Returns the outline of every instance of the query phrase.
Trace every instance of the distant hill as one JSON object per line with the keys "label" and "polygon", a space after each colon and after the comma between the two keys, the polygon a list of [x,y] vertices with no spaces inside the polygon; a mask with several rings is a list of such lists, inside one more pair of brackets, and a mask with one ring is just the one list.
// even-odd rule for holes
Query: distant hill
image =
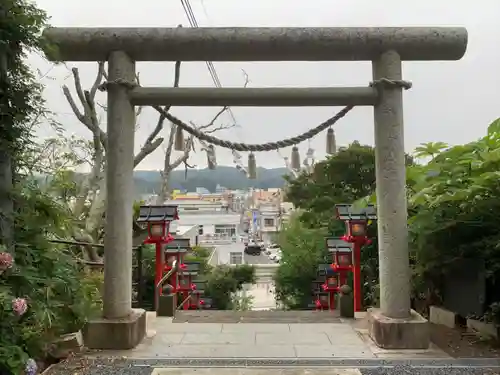
{"label": "distant hill", "polygon": [[[179,170],[173,171],[170,177],[170,188],[192,191],[195,191],[197,187],[203,187],[214,193],[217,184],[230,189],[245,189],[250,187],[259,188],[277,188],[282,187],[284,183],[283,176],[288,173],[287,168],[274,168],[270,169],[262,168],[257,168],[257,179],[253,180],[247,179],[245,175],[239,171],[235,167],[225,166],[218,166],[215,170],[203,169],[189,169],[186,178],[184,170]],[[160,185],[160,174],[158,171],[134,170],[135,190],[136,194],[145,194],[158,192]]]}

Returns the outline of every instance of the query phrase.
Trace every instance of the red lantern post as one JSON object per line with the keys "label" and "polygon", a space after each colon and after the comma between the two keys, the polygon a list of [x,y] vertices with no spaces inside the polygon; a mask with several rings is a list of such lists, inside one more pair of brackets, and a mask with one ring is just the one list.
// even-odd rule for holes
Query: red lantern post
{"label": "red lantern post", "polygon": [[154,244],[156,249],[155,270],[155,288],[160,281],[163,275],[164,261],[163,247],[174,239],[170,234],[169,231],[171,221],[178,220],[178,213],[177,206],[169,205],[165,205],[163,206],[142,206],[141,205],[137,222],[147,224],[148,236],[143,243],[146,244]]}
{"label": "red lantern post", "polygon": [[336,205],[337,219],[346,221],[346,233],[341,239],[347,243],[351,243],[354,257],[353,262],[353,281],[354,303],[354,310],[358,312],[363,310],[362,295],[361,257],[361,248],[365,245],[371,244],[371,241],[367,236],[367,229],[368,221],[372,220],[376,220],[376,211],[374,206],[372,205],[359,209],[353,208],[352,205]]}
{"label": "red lantern post", "polygon": [[187,298],[191,281],[189,274],[186,274],[187,265],[184,261],[184,257],[190,249],[190,240],[187,238],[175,238],[164,246],[164,253],[167,260],[164,266],[163,272],[168,273],[173,267],[174,260],[176,260],[178,264],[178,272],[174,272],[168,282],[172,287],[172,293],[180,293],[183,301]]}
{"label": "red lantern post", "polygon": [[352,272],[352,245],[346,243],[340,238],[328,237],[326,240],[326,246],[329,253],[332,254],[332,263],[329,268],[337,275],[337,284],[334,289],[332,284],[329,289],[335,292],[330,295],[330,305],[333,310],[335,307],[335,294],[337,294],[341,286],[347,283],[347,276],[349,272]]}

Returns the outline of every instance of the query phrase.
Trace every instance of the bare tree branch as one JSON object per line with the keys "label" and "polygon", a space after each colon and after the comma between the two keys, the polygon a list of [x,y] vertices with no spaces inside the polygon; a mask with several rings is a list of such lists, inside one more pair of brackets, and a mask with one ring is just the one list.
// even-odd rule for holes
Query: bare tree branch
{"label": "bare tree branch", "polygon": [[152,153],[161,145],[164,140],[165,139],[160,137],[156,139],[152,142],[144,144],[144,145],[135,157],[134,160],[134,168],[142,162],[146,157]]}
{"label": "bare tree branch", "polygon": [[249,77],[246,71],[242,69],[242,71],[245,81],[243,87],[243,88],[247,88],[247,87],[250,82]]}
{"label": "bare tree branch", "polygon": [[68,87],[65,84],[62,88],[64,94],[73,112],[79,121],[93,133],[98,133],[101,143],[106,150],[107,146],[107,135],[100,127],[95,108],[95,95],[97,91],[97,88],[100,84],[105,76],[104,67],[104,63],[100,62],[98,65],[98,72],[93,85],[88,95],[85,94],[82,87],[78,69],[73,67],[72,71],[75,88],[78,97],[83,108],[83,114],[78,107]]}
{"label": "bare tree branch", "polygon": [[[136,156],[134,160],[134,166],[138,165],[144,158],[156,150],[162,143],[164,139],[160,138],[156,139],[158,135],[163,129],[166,118],[165,118],[164,114],[160,114],[157,123],[155,127],[146,140],[145,143],[138,154]],[[179,87],[180,77],[181,61],[177,61],[175,64],[174,75],[174,87]],[[172,149],[175,131],[171,129],[169,139],[167,146],[167,153],[169,149],[171,154]],[[162,108],[166,112],[170,111],[171,106],[166,106]]]}
{"label": "bare tree branch", "polygon": [[[223,107],[216,114],[208,123],[200,126],[195,125],[193,122],[190,122],[191,125],[199,130],[202,130],[206,133],[213,133],[220,130],[232,128],[236,124],[228,125],[222,125],[214,127],[215,122],[219,119],[222,114],[228,111],[229,107]],[[183,163],[186,163],[189,158],[189,155],[193,147],[194,141],[195,140],[193,136],[189,136],[188,140],[186,142],[185,150],[182,155],[177,158],[174,162],[170,164],[169,169],[170,172],[178,167]],[[175,131],[171,131],[171,133],[175,133]]]}
{"label": "bare tree branch", "polygon": [[98,62],[98,72],[95,79],[94,83],[91,88],[90,92],[90,96],[93,100],[94,99],[98,89],[101,84],[103,79],[105,75],[105,63],[103,62]]}

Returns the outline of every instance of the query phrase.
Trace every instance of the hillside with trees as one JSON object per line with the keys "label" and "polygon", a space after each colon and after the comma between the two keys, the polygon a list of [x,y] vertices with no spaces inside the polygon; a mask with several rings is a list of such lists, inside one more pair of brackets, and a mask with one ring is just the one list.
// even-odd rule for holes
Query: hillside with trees
{"label": "hillside with trees", "polygon": [[[218,184],[232,190],[235,189],[246,189],[250,187],[266,189],[269,188],[282,188],[285,181],[282,177],[288,174],[287,168],[274,168],[270,169],[262,168],[258,168],[257,173],[257,178],[254,180],[250,180],[240,171],[234,167],[226,166],[218,166],[216,170],[204,169],[189,169],[186,175],[185,170],[175,170],[171,172],[169,183],[170,188],[190,191],[195,191],[197,187],[203,187],[214,193]],[[134,173],[136,194],[145,194],[157,192],[160,187],[161,181],[161,176],[159,171],[154,171],[136,170]]]}

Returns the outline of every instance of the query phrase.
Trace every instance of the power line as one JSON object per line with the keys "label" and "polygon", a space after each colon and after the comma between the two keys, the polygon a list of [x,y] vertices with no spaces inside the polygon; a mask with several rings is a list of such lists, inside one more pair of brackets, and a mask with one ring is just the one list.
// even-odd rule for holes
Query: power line
{"label": "power line", "polygon": [[[190,26],[194,28],[198,28],[199,26],[194,12],[189,0],[181,0],[181,4],[188,19]],[[215,87],[221,88],[222,85],[214,65],[212,61],[205,61],[206,65]],[[246,169],[242,162],[240,154],[236,151],[232,150],[233,161],[236,165],[238,169],[246,173],[247,173]],[[233,111],[228,106],[227,111],[236,127],[238,136],[238,138],[242,138],[238,133],[241,128],[239,126]],[[203,7],[205,14],[207,14],[207,10]]]}
{"label": "power line", "polygon": [[[192,7],[189,0],[181,0],[182,6],[187,17],[191,27],[196,28],[200,27],[197,21]],[[214,84],[217,88],[221,88],[222,86],[218,75],[214,65],[212,61],[205,61],[206,65],[210,75]],[[227,110],[235,125],[237,125],[237,121],[233,112],[229,106]]]}

